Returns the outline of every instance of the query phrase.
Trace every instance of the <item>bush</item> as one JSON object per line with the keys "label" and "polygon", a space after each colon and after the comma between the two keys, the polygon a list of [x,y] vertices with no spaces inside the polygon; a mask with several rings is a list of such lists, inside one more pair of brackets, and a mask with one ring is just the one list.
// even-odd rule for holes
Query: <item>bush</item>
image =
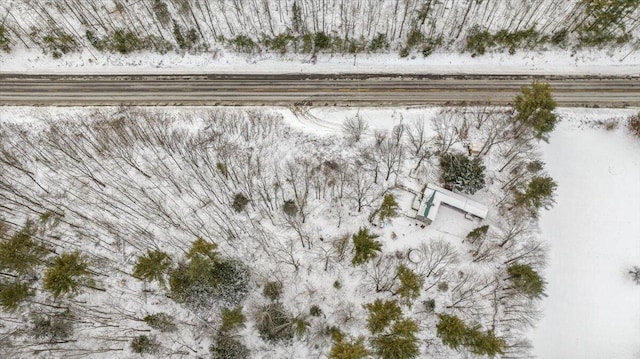
{"label": "bush", "polygon": [[495,44],[493,37],[488,30],[483,30],[478,26],[474,26],[470,31],[466,41],[465,50],[472,52],[472,56],[481,55],[485,54],[486,51],[494,46]]}
{"label": "bush", "polygon": [[144,49],[143,43],[137,35],[130,31],[120,30],[115,30],[111,35],[109,40],[108,38],[108,48],[110,51],[114,51],[118,52],[122,54],[128,54],[132,52]]}
{"label": "bush", "polygon": [[443,292],[444,292],[448,291],[449,287],[447,282],[440,282],[437,287],[438,291]]}
{"label": "bush", "polygon": [[250,357],[250,352],[246,346],[237,339],[226,335],[218,335],[215,339],[213,344],[209,348],[212,355],[212,359],[246,359]]}
{"label": "bush", "polygon": [[10,45],[11,41],[10,41],[7,29],[5,26],[0,24],[0,47],[3,51],[8,52],[10,51]]}
{"label": "bush", "polygon": [[152,315],[145,316],[143,320],[152,328],[156,329],[162,332],[176,332],[177,328],[173,317],[165,313],[160,312]]}
{"label": "bush", "polygon": [[378,33],[371,41],[368,48],[370,52],[375,52],[379,50],[383,50],[388,48],[389,44],[385,33]]}
{"label": "bush", "polygon": [[298,211],[298,208],[296,204],[293,200],[286,200],[284,203],[282,208],[285,214],[292,217],[297,215]]}
{"label": "bush", "polygon": [[68,339],[73,335],[73,325],[71,312],[67,311],[44,317],[40,316],[36,316],[32,320],[31,334],[37,339],[46,339],[53,342]]}
{"label": "bush", "polygon": [[278,300],[281,296],[282,292],[282,283],[277,281],[269,281],[264,285],[263,294],[263,295],[273,301],[274,301]]}
{"label": "bush", "polygon": [[257,46],[255,42],[250,38],[244,35],[238,35],[233,39],[228,42],[234,47],[235,51],[242,53],[253,53],[257,50]]}
{"label": "bush", "polygon": [[289,340],[294,337],[294,319],[290,313],[288,313],[282,304],[277,302],[273,302],[262,307],[256,319],[256,327],[262,338],[269,341],[278,341]]}
{"label": "bush", "polygon": [[310,308],[310,315],[314,317],[318,317],[322,315],[323,313],[321,308],[317,305],[312,305]]}
{"label": "bush", "polygon": [[628,272],[630,276],[634,283],[640,285],[640,266],[635,266]]}
{"label": "bush", "polygon": [[144,335],[136,336],[132,341],[130,345],[131,349],[134,353],[143,354],[143,353],[152,354],[157,353],[159,344],[154,338]]}
{"label": "bush", "polygon": [[232,206],[232,208],[238,213],[243,211],[246,207],[249,202],[249,199],[241,193],[238,193],[234,195]]}
{"label": "bush", "polygon": [[640,138],[640,112],[637,114],[629,117],[627,121],[627,127],[631,134],[635,136]]}
{"label": "bush", "polygon": [[44,50],[50,52],[54,58],[59,58],[63,55],[76,50],[78,46],[78,44],[74,38],[70,35],[59,31],[59,34],[53,34],[42,37],[43,44]]}
{"label": "bush", "polygon": [[331,46],[331,39],[328,35],[323,32],[316,32],[314,36],[314,43],[315,49],[316,51],[320,50],[324,50],[330,48]]}
{"label": "bush", "polygon": [[184,303],[194,309],[205,308],[210,308],[214,301],[220,300],[232,305],[236,305],[243,301],[248,293],[249,286],[250,270],[244,263],[238,260],[221,258],[216,251],[217,245],[198,238],[193,244],[186,256],[187,262],[181,262],[170,274],[169,281],[172,298],[179,303]]}

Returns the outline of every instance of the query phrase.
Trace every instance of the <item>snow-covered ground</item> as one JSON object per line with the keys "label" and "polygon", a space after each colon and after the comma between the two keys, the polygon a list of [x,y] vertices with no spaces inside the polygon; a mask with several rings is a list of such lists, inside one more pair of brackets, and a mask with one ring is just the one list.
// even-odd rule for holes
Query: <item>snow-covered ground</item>
{"label": "snow-covered ground", "polygon": [[609,116],[597,110],[578,111],[564,114],[565,119],[551,136],[550,144],[542,146],[543,156],[550,174],[558,182],[557,203],[552,210],[543,214],[541,220],[542,235],[550,245],[550,262],[546,272],[548,298],[543,301],[544,316],[533,333],[534,350],[539,358],[550,359],[574,358],[591,359],[609,358],[630,359],[640,358],[640,287],[632,283],[626,273],[632,266],[640,263],[640,141],[619,130],[611,131],[589,127],[590,120],[605,119]]}
{"label": "snow-covered ground", "polygon": [[640,52],[632,46],[625,46],[612,50],[583,50],[575,52],[564,50],[524,51],[511,55],[504,53],[493,53],[473,58],[469,53],[437,52],[426,58],[420,56],[402,59],[396,53],[384,54],[358,55],[356,59],[352,56],[319,54],[315,63],[309,62],[309,55],[290,55],[282,56],[271,54],[246,57],[223,51],[196,55],[169,53],[163,55],[155,53],[136,53],[128,55],[102,54],[86,50],[82,52],[68,54],[57,60],[39,50],[16,49],[9,54],[0,52],[0,72],[53,73],[235,73],[351,73],[355,72],[416,74],[421,73],[448,74],[462,73],[477,74],[567,74],[638,75],[640,71]]}

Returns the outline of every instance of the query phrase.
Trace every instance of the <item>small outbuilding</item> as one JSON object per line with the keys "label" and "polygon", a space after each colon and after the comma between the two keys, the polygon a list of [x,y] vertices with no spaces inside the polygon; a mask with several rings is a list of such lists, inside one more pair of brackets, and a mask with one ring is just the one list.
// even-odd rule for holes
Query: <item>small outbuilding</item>
{"label": "small outbuilding", "polygon": [[472,199],[460,194],[455,193],[440,187],[432,184],[428,184],[425,189],[422,195],[422,199],[417,210],[416,219],[429,224],[434,221],[441,205],[443,204],[463,212],[468,216],[472,216],[482,219],[486,218],[488,211],[488,207]]}

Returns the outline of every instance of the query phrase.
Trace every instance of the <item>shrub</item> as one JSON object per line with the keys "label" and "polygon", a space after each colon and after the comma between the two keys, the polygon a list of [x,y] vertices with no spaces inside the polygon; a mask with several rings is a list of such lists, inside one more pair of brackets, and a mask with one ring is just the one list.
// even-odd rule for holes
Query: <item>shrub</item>
{"label": "shrub", "polygon": [[640,266],[635,266],[628,272],[630,276],[634,283],[640,285]]}
{"label": "shrub", "polygon": [[10,45],[11,41],[10,41],[7,29],[4,25],[0,24],[0,47],[3,51],[8,52],[10,51]]}
{"label": "shrub", "polygon": [[234,39],[230,40],[230,43],[234,48],[237,52],[244,53],[252,53],[257,50],[257,46],[255,42],[250,38],[244,35],[237,35]]}
{"label": "shrub", "polygon": [[242,343],[237,339],[233,337],[225,335],[218,335],[213,342],[209,348],[212,355],[212,359],[246,359],[250,357],[250,352],[248,348]]}
{"label": "shrub", "polygon": [[363,359],[368,358],[370,353],[366,348],[364,344],[364,337],[360,337],[352,341],[347,341],[342,338],[339,340],[335,340],[331,348],[328,358],[331,359]]}
{"label": "shrub", "polygon": [[249,286],[250,270],[244,263],[238,260],[220,258],[216,251],[217,245],[198,238],[193,244],[186,256],[187,262],[182,262],[178,264],[177,268],[171,271],[169,281],[172,298],[179,303],[184,303],[193,308],[209,308],[214,301],[221,300],[232,305],[236,305],[243,301],[248,293]]}
{"label": "shrub", "polygon": [[58,341],[67,339],[73,335],[73,325],[71,312],[70,314],[69,310],[49,316],[35,316],[32,320],[31,334],[37,339],[46,339],[50,341]]}
{"label": "shrub", "polygon": [[627,127],[631,134],[635,136],[640,138],[640,112],[637,114],[629,117],[627,121]]}
{"label": "shrub", "polygon": [[76,50],[78,46],[78,44],[72,36],[63,32],[58,32],[57,34],[53,34],[47,35],[42,38],[43,44],[45,51],[49,51],[54,58],[59,58],[63,55]]}
{"label": "shrub", "polygon": [[132,341],[130,345],[131,349],[134,353],[142,354],[144,353],[149,354],[153,354],[158,351],[159,343],[152,337],[145,335],[136,336]]}
{"label": "shrub", "polygon": [[176,332],[177,328],[173,317],[165,313],[160,312],[155,314],[146,316],[143,320],[152,328],[156,329],[162,332]]}
{"label": "shrub", "polygon": [[324,50],[330,48],[331,46],[331,39],[328,35],[323,32],[316,32],[314,36],[314,43],[315,49],[316,51],[320,50]]}
{"label": "shrub", "polygon": [[286,200],[283,205],[283,210],[285,214],[292,217],[298,214],[298,208],[296,204],[293,200]]}
{"label": "shrub", "polygon": [[375,52],[379,50],[387,49],[389,45],[387,39],[386,34],[382,33],[378,33],[371,41],[368,48],[370,52]]}
{"label": "shrub", "polygon": [[322,310],[319,306],[314,304],[310,308],[310,315],[314,317],[318,317],[322,315]]}
{"label": "shrub", "polygon": [[233,199],[232,208],[238,213],[243,211],[246,207],[249,202],[249,199],[241,193],[236,193],[238,194],[235,194]]}
{"label": "shrub", "polygon": [[264,285],[263,294],[263,295],[273,301],[274,301],[278,300],[281,296],[282,292],[282,283],[277,281],[269,281]]}
{"label": "shrub", "polygon": [[262,338],[271,341],[280,341],[292,339],[294,335],[294,318],[286,310],[282,304],[277,302],[273,302],[262,307],[256,319],[256,327]]}
{"label": "shrub", "polygon": [[449,287],[447,282],[440,282],[437,287],[438,291],[443,292],[444,292],[448,291]]}

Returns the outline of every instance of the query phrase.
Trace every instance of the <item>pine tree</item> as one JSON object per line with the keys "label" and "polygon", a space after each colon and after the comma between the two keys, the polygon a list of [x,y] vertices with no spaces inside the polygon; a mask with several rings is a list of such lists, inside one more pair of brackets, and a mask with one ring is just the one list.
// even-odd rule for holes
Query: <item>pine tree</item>
{"label": "pine tree", "polygon": [[485,180],[484,173],[485,167],[479,158],[475,158],[471,160],[463,154],[459,153],[446,154],[440,157],[440,165],[442,173],[441,177],[446,186],[469,194],[473,194],[485,186]]}
{"label": "pine tree", "polygon": [[346,341],[342,338],[339,340],[335,340],[331,348],[328,358],[331,359],[364,359],[368,357],[370,353],[367,349],[364,344],[364,337],[359,337],[353,341]]}
{"label": "pine tree", "polygon": [[446,345],[457,350],[465,343],[465,339],[467,332],[467,326],[461,319],[452,315],[442,314],[438,316],[440,320],[436,327],[436,334],[442,341]]}
{"label": "pine tree", "polygon": [[90,285],[91,281],[91,274],[88,269],[88,264],[80,255],[80,251],[76,251],[69,253],[64,253],[54,259],[53,263],[48,267],[43,279],[43,288],[53,294],[54,298],[58,298],[61,294],[72,293],[77,293],[79,286],[84,285]]}
{"label": "pine tree", "polygon": [[528,265],[522,264],[515,264],[508,267],[509,280],[511,281],[513,288],[526,295],[531,298],[539,298],[545,295],[544,292],[546,284],[540,275]]}
{"label": "pine tree", "polygon": [[467,234],[466,238],[470,243],[474,243],[478,240],[483,238],[487,235],[489,227],[489,225],[484,225],[474,229],[470,232]]}
{"label": "pine tree", "polygon": [[148,250],[146,255],[139,256],[135,265],[133,275],[138,278],[150,281],[157,280],[161,285],[165,286],[165,281],[164,277],[173,262],[167,253],[157,250],[152,251]]}
{"label": "pine tree", "polygon": [[17,309],[21,303],[33,294],[28,285],[24,283],[14,282],[16,283],[0,283],[0,305],[4,311],[11,312]]}
{"label": "pine tree", "polygon": [[550,84],[534,81],[531,87],[522,87],[521,94],[516,96],[514,108],[518,112],[515,118],[519,125],[517,133],[523,133],[519,130],[523,128],[528,128],[532,130],[535,138],[541,139],[548,142],[548,134],[554,129],[557,122],[557,116],[552,112],[556,107],[556,103],[551,94],[552,90]]}
{"label": "pine tree", "polygon": [[243,310],[242,306],[238,306],[232,309],[226,308],[222,308],[221,310],[222,324],[220,328],[220,332],[227,334],[238,329],[244,328],[246,319],[242,311]]}
{"label": "pine tree", "polygon": [[364,304],[365,309],[367,309],[369,313],[367,320],[367,327],[372,334],[376,334],[380,333],[389,326],[392,321],[396,321],[402,317],[402,311],[396,300],[388,300],[384,301],[380,299],[376,299],[373,303]]}
{"label": "pine tree", "polygon": [[42,264],[49,251],[42,245],[32,240],[36,230],[35,226],[31,222],[27,222],[23,228],[7,239],[0,242],[0,269],[16,272],[19,276],[32,273],[35,267]]}
{"label": "pine tree", "polygon": [[143,319],[150,327],[158,330],[161,332],[173,332],[177,331],[177,327],[175,323],[175,319],[171,316],[165,313],[161,312],[151,315],[145,316]]}
{"label": "pine tree", "polygon": [[527,209],[530,215],[534,218],[538,217],[540,208],[548,209],[552,207],[555,202],[554,197],[554,192],[557,187],[557,183],[550,176],[534,176],[527,185],[524,191],[516,189],[515,192],[515,206]]}
{"label": "pine tree", "polygon": [[352,236],[354,247],[354,251],[355,253],[351,263],[355,266],[366,263],[377,255],[376,251],[380,253],[382,245],[379,241],[373,240],[378,237],[378,235],[370,234],[367,228],[361,228],[357,233]]}
{"label": "pine tree", "polygon": [[397,278],[399,279],[400,285],[398,289],[393,293],[398,295],[405,300],[407,304],[419,297],[422,287],[423,283],[423,279],[416,273],[412,270],[407,267],[403,264],[401,264],[397,267],[396,272]]}
{"label": "pine tree", "polygon": [[384,221],[385,219],[395,217],[397,214],[398,204],[393,195],[394,194],[386,194],[383,199],[383,201],[379,210],[379,217],[381,221]]}
{"label": "pine tree", "polygon": [[505,340],[495,336],[493,332],[489,331],[485,332],[481,331],[479,326],[468,328],[465,337],[465,345],[472,353],[480,355],[487,355],[490,357],[500,354],[504,354]]}
{"label": "pine tree", "polygon": [[158,351],[159,343],[152,337],[145,335],[136,336],[132,341],[130,345],[131,349],[134,353],[141,354],[153,354]]}
{"label": "pine tree", "polygon": [[371,339],[371,341],[374,352],[378,357],[388,359],[408,359],[415,358],[420,354],[417,335],[419,329],[416,321],[409,319],[402,319],[396,321],[392,326],[389,332],[381,334]]}

